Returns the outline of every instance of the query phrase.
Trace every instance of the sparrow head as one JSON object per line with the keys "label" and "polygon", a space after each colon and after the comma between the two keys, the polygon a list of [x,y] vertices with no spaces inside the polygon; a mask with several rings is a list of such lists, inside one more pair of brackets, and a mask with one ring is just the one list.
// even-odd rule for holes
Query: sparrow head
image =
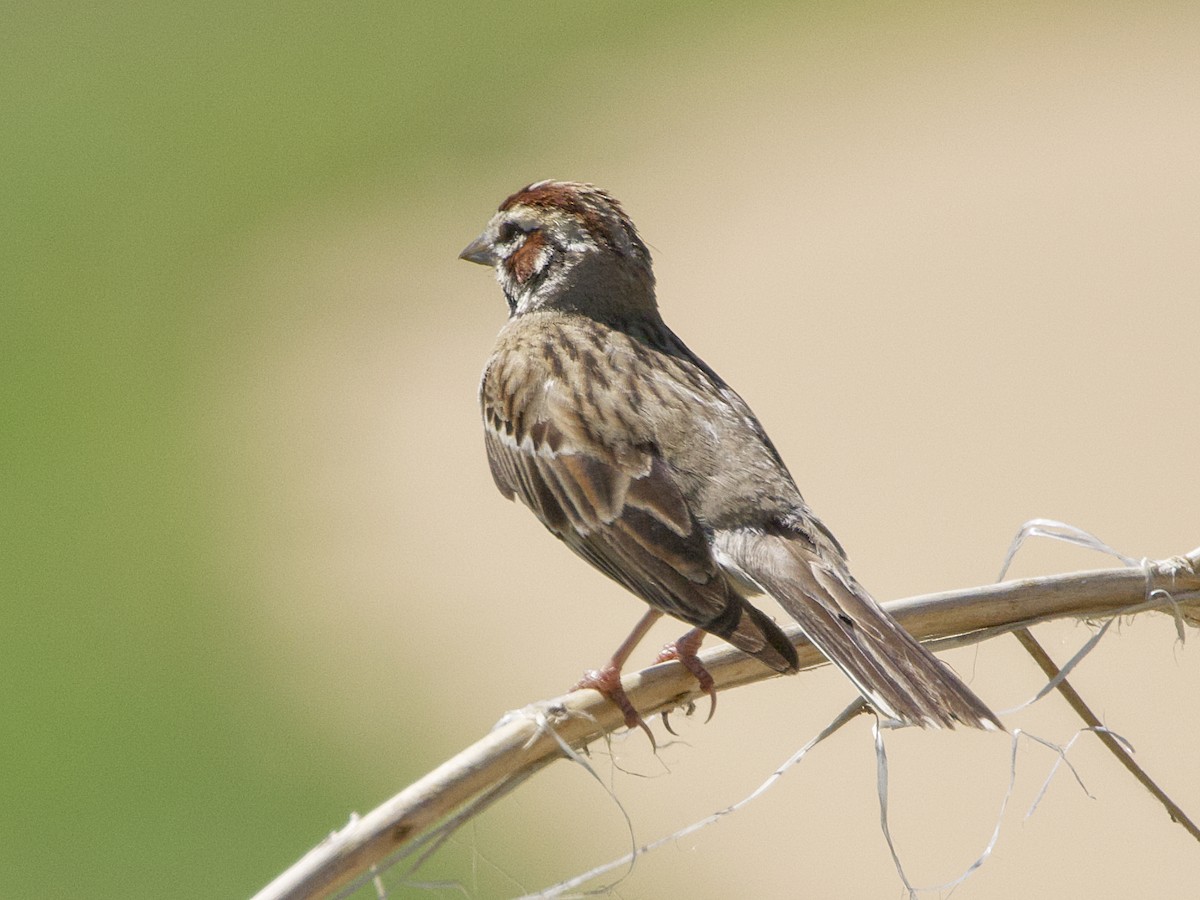
{"label": "sparrow head", "polygon": [[513,316],[536,309],[550,308],[574,310],[599,319],[656,310],[650,253],[616,199],[590,184],[540,180],[506,198],[481,235],[461,252],[460,259],[494,267]]}

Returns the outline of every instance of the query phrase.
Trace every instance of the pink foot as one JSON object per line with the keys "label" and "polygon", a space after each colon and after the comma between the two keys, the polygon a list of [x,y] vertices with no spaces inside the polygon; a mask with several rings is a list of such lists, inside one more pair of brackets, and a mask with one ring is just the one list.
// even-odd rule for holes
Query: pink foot
{"label": "pink foot", "polygon": [[633,706],[621,683],[621,669],[610,663],[600,669],[587,671],[582,679],[571,690],[593,689],[597,691],[617,706],[624,716],[625,725],[629,728],[639,727],[645,732],[651,743],[653,751],[657,752],[657,745],[653,735],[645,721]]}
{"label": "pink foot", "polygon": [[[654,662],[678,661],[696,678],[702,691],[710,697],[710,710],[705,722],[710,721],[715,711],[717,697],[713,679],[697,658],[697,653],[706,633],[700,629],[693,629],[681,638],[664,646],[664,647]],[[662,714],[664,726],[672,734],[676,734],[669,725],[668,712]]]}

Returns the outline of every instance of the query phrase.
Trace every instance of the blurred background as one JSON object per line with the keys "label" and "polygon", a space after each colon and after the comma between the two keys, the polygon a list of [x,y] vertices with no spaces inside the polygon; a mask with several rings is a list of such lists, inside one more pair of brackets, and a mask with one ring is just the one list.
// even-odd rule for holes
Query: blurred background
{"label": "blurred background", "polygon": [[[455,258],[508,193],[540,177],[592,180],[620,197],[654,251],[666,320],[753,404],[813,505],[846,545],[860,579],[883,599],[992,581],[1015,529],[1035,515],[1071,521],[1135,558],[1182,554],[1198,544],[1196,310],[1200,295],[1200,7],[1193,3],[909,4],[360,4],[257,9],[220,0],[208,4],[10,5],[0,17],[3,382],[0,896],[248,897],[355,811],[365,812],[482,734],[506,711],[562,692],[627,634],[642,606],[552,542],[530,515],[495,492],[483,457],[475,397],[478,373],[507,310],[491,275]],[[880,833],[869,723],[843,730],[759,801],[719,825],[643,858],[617,889],[619,896],[899,896],[901,888]],[[1196,896],[1200,850],[1088,735],[1069,755],[1087,792],[1063,769],[1025,821],[1056,756],[1036,743],[1021,743],[1014,792],[995,851],[960,896]],[[743,797],[852,699],[848,682],[828,669],[731,693],[709,725],[675,717],[682,737],[653,758],[639,735],[595,748],[593,762],[629,814],[638,841],[652,840]],[[625,853],[630,835],[614,800],[579,767],[555,765],[459,835],[418,873],[388,875],[392,896],[506,897],[537,889]],[[1073,681],[1185,810],[1200,816],[1195,695],[1200,655],[1165,616],[1143,616],[1112,629]],[[1003,736],[890,734],[893,835],[914,884],[953,879],[986,845],[1010,775]],[[1012,638],[946,655],[997,710],[1023,703],[1042,681]],[[1019,557],[1014,575],[1043,574],[1111,564],[1082,550],[1037,542]],[[1055,696],[1009,719],[1051,742],[1069,742],[1079,725]],[[1061,622],[1036,631],[1060,662],[1087,640],[1089,627]],[[636,661],[644,664],[679,629],[663,626]]]}

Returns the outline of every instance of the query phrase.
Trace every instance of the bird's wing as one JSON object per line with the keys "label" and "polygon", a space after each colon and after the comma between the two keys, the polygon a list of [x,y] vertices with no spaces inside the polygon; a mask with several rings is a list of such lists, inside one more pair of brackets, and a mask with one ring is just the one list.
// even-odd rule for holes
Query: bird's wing
{"label": "bird's wing", "polygon": [[706,534],[691,512],[669,466],[652,447],[605,441],[574,412],[551,402],[513,404],[511,396],[493,393],[486,378],[481,394],[487,455],[494,480],[503,495],[520,498],[552,532],[601,571],[661,611],[722,637],[781,672],[796,668],[795,650],[775,624],[733,591],[712,554]]}

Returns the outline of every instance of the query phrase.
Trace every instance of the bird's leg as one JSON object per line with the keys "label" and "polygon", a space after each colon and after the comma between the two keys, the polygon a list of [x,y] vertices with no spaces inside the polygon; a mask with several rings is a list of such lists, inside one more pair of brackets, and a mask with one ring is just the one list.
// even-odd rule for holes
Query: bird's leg
{"label": "bird's leg", "polygon": [[[710,721],[715,711],[717,695],[712,677],[699,661],[697,653],[706,634],[703,629],[695,628],[677,640],[666,645],[654,662],[663,662],[673,660],[679,661],[697,680],[701,689],[710,697],[710,710],[705,722]],[[664,726],[670,734],[675,734],[669,724],[669,711],[664,711],[662,715]]]}
{"label": "bird's leg", "polygon": [[655,751],[657,746],[649,727],[633,706],[621,683],[621,670],[633,650],[663,613],[650,609],[641,619],[630,634],[617,649],[608,663],[598,670],[589,670],[572,690],[592,689],[596,690],[616,705],[624,715],[625,724],[628,728],[639,727],[647,734]]}

